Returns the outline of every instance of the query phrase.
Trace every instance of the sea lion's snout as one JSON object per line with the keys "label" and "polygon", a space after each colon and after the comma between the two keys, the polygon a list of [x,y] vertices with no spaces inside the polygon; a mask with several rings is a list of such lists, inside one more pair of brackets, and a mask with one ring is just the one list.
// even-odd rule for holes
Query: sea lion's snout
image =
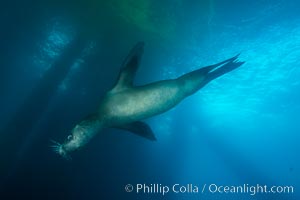
{"label": "sea lion's snout", "polygon": [[64,145],[57,142],[53,140],[51,140],[54,144],[51,146],[54,151],[55,152],[57,153],[64,158],[68,160],[71,160],[71,158],[68,153],[68,152],[64,146]]}
{"label": "sea lion's snout", "polygon": [[60,155],[67,160],[71,160],[71,158],[67,151],[66,150],[62,144],[59,149],[58,154]]}

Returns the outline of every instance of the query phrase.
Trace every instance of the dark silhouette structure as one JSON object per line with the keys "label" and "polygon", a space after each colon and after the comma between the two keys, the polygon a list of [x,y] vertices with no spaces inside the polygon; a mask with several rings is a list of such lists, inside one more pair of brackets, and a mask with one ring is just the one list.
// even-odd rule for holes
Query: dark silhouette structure
{"label": "dark silhouette structure", "polygon": [[30,133],[47,107],[49,102],[56,92],[57,88],[67,75],[71,67],[75,61],[81,54],[86,45],[86,41],[78,36],[76,39],[74,39],[52,66],[45,74],[36,87],[17,111],[9,122],[4,127],[1,131],[0,138],[0,157],[1,161],[0,170],[0,177],[5,177],[10,169],[22,144]]}

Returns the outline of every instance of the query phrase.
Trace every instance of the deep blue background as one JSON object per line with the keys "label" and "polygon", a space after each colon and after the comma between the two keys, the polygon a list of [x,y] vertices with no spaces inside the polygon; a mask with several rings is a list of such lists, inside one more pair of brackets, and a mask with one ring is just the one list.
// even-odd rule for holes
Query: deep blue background
{"label": "deep blue background", "polygon": [[[269,0],[236,0],[144,1],[149,13],[144,21],[133,19],[105,1],[65,1],[11,1],[1,6],[0,56],[0,149],[1,154],[0,195],[5,199],[161,199],[300,199],[299,145],[300,121],[300,26],[299,1]],[[136,84],[145,84],[157,80],[173,78],[200,67],[221,61],[241,52],[240,60],[247,61],[242,67],[214,81],[170,111],[147,120],[157,137],[158,142],[151,142],[127,132],[111,129],[105,130],[83,149],[75,154],[70,162],[61,159],[49,149],[51,139],[63,141],[75,124],[88,114],[95,110],[101,97],[114,85],[123,59],[137,41],[145,41],[146,45],[143,59],[136,78]],[[252,196],[248,194],[169,194],[163,197],[159,194],[144,195],[124,192],[124,186],[129,183],[134,184],[138,183],[171,185],[175,183],[200,185],[213,183],[221,185],[294,185],[294,194],[268,194]],[[135,3],[128,0],[128,4],[134,7]]]}

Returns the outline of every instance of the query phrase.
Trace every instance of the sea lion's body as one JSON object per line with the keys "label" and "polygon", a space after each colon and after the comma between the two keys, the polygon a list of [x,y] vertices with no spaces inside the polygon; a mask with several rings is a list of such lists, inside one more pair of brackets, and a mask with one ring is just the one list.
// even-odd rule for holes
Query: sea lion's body
{"label": "sea lion's body", "polygon": [[151,128],[146,124],[140,121],[147,118],[160,114],[174,107],[185,98],[196,92],[209,82],[214,79],[226,73],[235,69],[244,63],[235,61],[239,55],[214,65],[204,67],[186,74],[176,79],[165,80],[152,83],[142,86],[134,86],[133,81],[136,72],[138,68],[143,51],[144,43],[138,43],[132,50],[126,59],[121,70],[117,83],[104,97],[101,101],[97,111],[83,120],[75,127],[65,143],[53,145],[55,149],[60,155],[66,157],[68,153],[73,151],[83,146],[103,128],[108,127],[124,129],[151,140],[156,140]]}
{"label": "sea lion's body", "polygon": [[107,126],[115,126],[141,120],[157,115],[166,111],[170,109],[176,105],[182,100],[184,96],[180,92],[180,88],[175,80],[168,80],[157,82],[143,86],[125,89],[124,90],[115,92],[113,90],[107,93],[100,105],[98,112],[101,113],[100,116],[104,117],[107,122]]}

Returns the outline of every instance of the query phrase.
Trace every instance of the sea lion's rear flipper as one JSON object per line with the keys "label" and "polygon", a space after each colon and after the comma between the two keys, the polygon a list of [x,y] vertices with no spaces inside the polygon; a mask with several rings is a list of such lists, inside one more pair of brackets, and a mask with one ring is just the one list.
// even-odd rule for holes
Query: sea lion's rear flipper
{"label": "sea lion's rear flipper", "polygon": [[206,81],[208,82],[225,74],[231,71],[232,71],[237,68],[244,64],[246,62],[235,61],[231,61],[213,71],[208,73],[208,75],[206,77]]}
{"label": "sea lion's rear flipper", "polygon": [[141,58],[143,53],[144,47],[144,42],[138,42],[133,48],[130,52],[129,54],[124,61],[122,65],[122,67],[119,74],[117,82],[112,91],[116,92],[133,86],[133,82],[135,75],[140,63]]}
{"label": "sea lion's rear flipper", "polygon": [[203,73],[201,74],[206,74],[217,68],[222,65],[234,62],[239,56],[241,54],[238,54],[233,57],[218,63],[208,66],[198,69],[197,71],[201,71]]}
{"label": "sea lion's rear flipper", "polygon": [[243,62],[237,61],[239,54],[237,54],[237,55],[233,57],[213,65],[207,66],[183,75],[177,79],[178,83],[178,85],[182,86],[181,89],[185,96],[188,96],[196,92],[203,87],[208,83],[214,79],[219,77],[239,67],[245,63]]}
{"label": "sea lion's rear flipper", "polygon": [[156,141],[156,138],[150,127],[145,123],[140,121],[136,121],[138,122],[135,122],[116,127],[117,128],[128,131],[145,138],[154,141]]}

